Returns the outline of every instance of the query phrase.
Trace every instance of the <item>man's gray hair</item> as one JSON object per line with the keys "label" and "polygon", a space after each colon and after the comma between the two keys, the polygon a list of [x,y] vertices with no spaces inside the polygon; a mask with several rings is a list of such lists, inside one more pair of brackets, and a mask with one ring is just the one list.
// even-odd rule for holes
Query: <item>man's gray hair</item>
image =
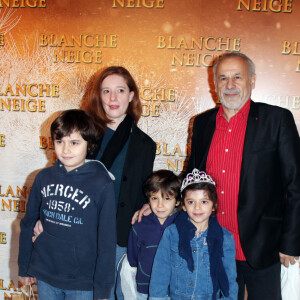
{"label": "man's gray hair", "polygon": [[249,79],[251,79],[254,74],[255,76],[255,65],[251,59],[249,57],[242,53],[236,52],[229,52],[231,53],[226,53],[222,55],[221,54],[213,66],[214,80],[215,82],[216,80],[216,70],[218,66],[221,61],[227,58],[234,58],[238,57],[243,59],[248,65],[248,71]]}

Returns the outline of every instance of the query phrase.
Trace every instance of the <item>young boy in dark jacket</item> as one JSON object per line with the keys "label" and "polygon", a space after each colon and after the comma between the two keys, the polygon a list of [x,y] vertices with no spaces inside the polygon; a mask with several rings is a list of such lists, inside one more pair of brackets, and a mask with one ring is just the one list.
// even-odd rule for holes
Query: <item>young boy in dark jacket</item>
{"label": "young boy in dark jacket", "polygon": [[[104,299],[109,297],[114,281],[115,247],[116,243],[115,204],[114,198],[113,177],[99,161],[85,161],[87,151],[92,149],[97,137],[97,133],[91,118],[84,110],[69,110],[62,113],[51,125],[51,134],[58,160],[53,167],[47,168],[38,173],[33,184],[29,197],[26,214],[20,224],[21,228],[19,254],[19,280],[24,284],[28,284],[37,279],[38,294],[40,300],[51,300],[64,299],[81,300]],[[32,244],[33,228],[37,220],[41,220],[43,231]]]}
{"label": "young boy in dark jacket", "polygon": [[180,197],[180,191],[181,181],[173,172],[166,170],[160,170],[152,173],[145,183],[143,188],[152,212],[150,215],[143,217],[141,223],[136,222],[133,226],[129,237],[127,253],[128,260],[131,267],[137,267],[136,281],[137,285],[137,299],[148,299],[150,277],[155,254],[162,235],[166,227],[173,223],[176,216],[175,207],[179,205]]}

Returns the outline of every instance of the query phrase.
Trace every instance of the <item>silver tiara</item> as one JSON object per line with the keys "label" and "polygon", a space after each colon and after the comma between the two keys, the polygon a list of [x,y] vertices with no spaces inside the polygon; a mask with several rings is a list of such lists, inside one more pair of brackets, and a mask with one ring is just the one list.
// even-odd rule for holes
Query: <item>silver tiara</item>
{"label": "silver tiara", "polygon": [[215,185],[215,183],[212,179],[211,176],[207,175],[204,171],[199,171],[197,168],[193,169],[192,173],[188,173],[182,183],[181,188],[181,192],[188,186],[195,183],[209,183]]}

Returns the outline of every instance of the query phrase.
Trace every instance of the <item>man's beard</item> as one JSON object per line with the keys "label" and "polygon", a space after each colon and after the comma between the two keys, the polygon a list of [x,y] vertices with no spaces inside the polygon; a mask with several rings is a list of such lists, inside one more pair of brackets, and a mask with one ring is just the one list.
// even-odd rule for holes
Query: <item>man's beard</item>
{"label": "man's beard", "polygon": [[251,92],[251,88],[247,96],[248,97],[242,98],[240,97],[238,100],[232,103],[229,102],[225,100],[224,94],[230,94],[234,93],[235,94],[239,94],[240,96],[240,91],[238,90],[224,90],[219,100],[220,100],[221,104],[228,109],[233,110],[235,110],[241,108],[246,101],[250,98]]}

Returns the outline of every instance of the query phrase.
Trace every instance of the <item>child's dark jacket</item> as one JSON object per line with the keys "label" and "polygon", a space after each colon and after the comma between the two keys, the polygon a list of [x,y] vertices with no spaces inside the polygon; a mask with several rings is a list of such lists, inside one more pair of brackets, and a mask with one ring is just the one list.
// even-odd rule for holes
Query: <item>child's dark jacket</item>
{"label": "child's dark jacket", "polygon": [[137,267],[137,273],[136,277],[137,287],[137,291],[144,294],[149,294],[149,285],[151,272],[153,263],[157,248],[164,231],[166,227],[173,223],[177,213],[175,213],[166,219],[163,225],[161,225],[157,217],[153,212],[148,216],[143,217],[140,223],[136,222],[132,227],[129,237],[127,253],[128,257],[129,264],[133,267]]}
{"label": "child's dark jacket", "polygon": [[[19,275],[24,277],[33,276],[57,288],[73,290],[94,290],[94,298],[108,298],[114,282],[114,273],[116,238],[116,219],[114,193],[112,177],[101,163],[97,161],[88,161],[83,165],[69,172],[65,168],[58,160],[53,167],[47,168],[38,173],[33,184],[29,197],[26,214],[20,223],[21,229],[19,255]],[[32,244],[33,227],[39,218],[42,223],[44,231],[37,238]]]}

